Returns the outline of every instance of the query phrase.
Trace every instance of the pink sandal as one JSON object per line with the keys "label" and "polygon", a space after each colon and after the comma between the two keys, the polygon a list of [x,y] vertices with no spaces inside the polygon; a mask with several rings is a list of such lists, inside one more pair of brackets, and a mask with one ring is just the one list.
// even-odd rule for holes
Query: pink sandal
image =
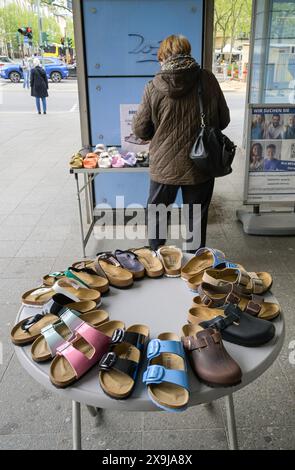
{"label": "pink sandal", "polygon": [[117,168],[123,168],[125,165],[125,163],[120,154],[116,153],[118,154],[113,155],[111,161],[112,167]]}
{"label": "pink sandal", "polygon": [[79,325],[74,331],[75,337],[70,341],[65,341],[56,351],[56,356],[53,360],[50,367],[50,380],[56,387],[64,388],[75,382],[87,372],[91,367],[97,363],[108,350],[111,343],[117,343],[116,339],[122,336],[125,326],[123,322],[119,321],[109,321],[97,327],[94,327],[84,322]]}

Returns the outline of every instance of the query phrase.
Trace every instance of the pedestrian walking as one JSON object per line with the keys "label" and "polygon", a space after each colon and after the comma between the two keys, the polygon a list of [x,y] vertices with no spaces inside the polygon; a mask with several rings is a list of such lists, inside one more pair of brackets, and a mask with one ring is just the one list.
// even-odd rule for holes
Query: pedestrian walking
{"label": "pedestrian walking", "polygon": [[45,70],[41,66],[40,60],[38,58],[34,58],[33,63],[33,67],[31,71],[31,77],[30,81],[31,89],[31,96],[35,97],[36,101],[36,107],[39,115],[41,113],[41,102],[42,100],[43,114],[46,114],[47,109],[46,100],[48,96],[48,81]]}
{"label": "pedestrian walking", "polygon": [[[182,191],[183,203],[189,206],[189,233],[200,232],[199,246],[205,246],[208,211],[214,187],[214,178],[200,174],[189,156],[200,127],[200,111],[198,101],[198,82],[202,82],[204,107],[208,125],[222,130],[229,124],[230,120],[229,110],[219,85],[213,73],[208,70],[202,69],[191,55],[191,46],[188,40],[183,36],[172,35],[163,40],[158,51],[158,59],[162,69],[146,85],[142,102],[133,120],[133,132],[139,138],[146,140],[151,140],[149,151],[150,155],[150,192],[148,200],[148,208],[152,205],[163,205],[167,207],[174,204],[179,187]],[[159,234],[158,219],[154,221],[157,237],[149,240],[150,247],[155,250],[166,241]],[[201,223],[194,219],[193,205],[201,205]]]}
{"label": "pedestrian walking", "polygon": [[28,55],[26,54],[22,60],[22,65],[21,65],[23,73],[23,88],[30,88],[30,75],[32,64]]}

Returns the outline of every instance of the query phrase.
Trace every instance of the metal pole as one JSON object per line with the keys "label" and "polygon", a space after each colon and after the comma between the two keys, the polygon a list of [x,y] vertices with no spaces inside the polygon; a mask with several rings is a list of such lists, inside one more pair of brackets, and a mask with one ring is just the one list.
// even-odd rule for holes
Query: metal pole
{"label": "metal pole", "polygon": [[80,229],[81,235],[81,239],[83,256],[84,258],[86,257],[85,248],[84,238],[83,221],[81,203],[80,193],[79,186],[78,175],[79,174],[75,173],[76,186],[77,192],[77,196],[79,213]]}
{"label": "metal pole", "polygon": [[39,37],[39,47],[41,51],[41,55],[43,58],[43,53],[42,42],[43,44],[42,35],[42,19],[40,9],[40,0],[36,0],[37,8],[38,21]]}
{"label": "metal pole", "polygon": [[236,426],[233,396],[231,393],[225,397],[226,410],[227,424],[228,435],[229,445],[229,450],[238,450],[238,443]]}
{"label": "metal pole", "polygon": [[73,450],[80,450],[82,449],[81,442],[81,406],[79,402],[73,401],[72,402],[72,420],[73,440]]}

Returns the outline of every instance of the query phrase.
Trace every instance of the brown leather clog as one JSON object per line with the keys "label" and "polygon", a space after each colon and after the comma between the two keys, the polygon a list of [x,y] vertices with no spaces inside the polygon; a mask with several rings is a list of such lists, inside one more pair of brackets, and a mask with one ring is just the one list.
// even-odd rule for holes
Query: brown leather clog
{"label": "brown leather clog", "polygon": [[198,325],[185,325],[183,328],[184,337],[182,339],[183,344],[189,359],[192,369],[200,380],[210,387],[224,387],[233,386],[241,382],[242,373],[240,367],[228,353],[225,348],[220,333],[212,328],[203,329]]}

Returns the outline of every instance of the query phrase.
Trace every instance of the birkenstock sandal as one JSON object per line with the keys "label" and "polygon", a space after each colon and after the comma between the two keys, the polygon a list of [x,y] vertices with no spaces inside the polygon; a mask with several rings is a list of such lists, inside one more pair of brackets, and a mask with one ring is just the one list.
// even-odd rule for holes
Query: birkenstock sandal
{"label": "birkenstock sandal", "polygon": [[157,256],[156,252],[152,250],[148,247],[144,247],[140,248],[132,249],[130,251],[134,252],[137,256],[140,262],[145,268],[147,276],[152,278],[156,278],[162,276],[164,272],[164,268],[162,262]]}
{"label": "birkenstock sandal", "polygon": [[96,257],[95,259],[86,259],[79,261],[74,262],[72,265],[72,267],[80,269],[88,268],[93,270],[96,274],[107,279],[107,277],[105,273],[101,267]]}
{"label": "birkenstock sandal", "polygon": [[157,254],[163,265],[165,272],[165,276],[170,277],[179,277],[181,273],[181,263],[183,255],[181,249],[174,246],[162,246],[157,250]]}
{"label": "birkenstock sandal", "polygon": [[230,267],[234,268],[238,266],[237,265],[225,259],[225,254],[221,251],[217,249],[213,249],[205,247],[197,250],[195,254],[182,268],[181,272],[181,276],[183,280],[189,280],[189,278],[206,270],[210,268],[219,268]]}
{"label": "birkenstock sandal", "polygon": [[274,320],[280,313],[280,305],[276,303],[265,302],[263,297],[255,294],[244,294],[238,286],[231,284],[220,286],[213,286],[203,282],[199,287],[198,291],[200,295],[201,301],[203,304],[211,308],[216,307],[223,307],[230,303],[237,305],[241,310],[253,316],[266,320]]}
{"label": "birkenstock sandal", "polygon": [[199,324],[193,325],[184,325],[182,329],[183,333],[182,341],[192,369],[199,380],[211,387],[227,387],[236,385],[241,382],[242,373],[240,367],[228,353],[224,346],[220,332],[212,328],[202,328]]}
{"label": "birkenstock sandal", "polygon": [[149,328],[144,325],[133,325],[125,331],[120,339],[119,343],[114,346],[111,351],[105,354],[102,358],[99,364],[99,378],[100,386],[107,395],[115,399],[124,399],[130,396],[135,386],[139,368],[142,360],[145,344],[149,336]]}
{"label": "birkenstock sandal", "polygon": [[43,285],[48,287],[52,287],[56,281],[64,277],[65,277],[64,272],[65,271],[60,271],[56,272],[50,273],[44,276],[43,277]]}
{"label": "birkenstock sandal", "polygon": [[122,321],[109,321],[97,327],[93,327],[84,322],[75,329],[75,337],[70,341],[66,341],[57,349],[55,357],[51,363],[50,368],[50,381],[57,387],[64,388],[75,382],[85,374],[91,367],[95,365],[108,350],[112,340],[112,336],[116,336],[116,331],[126,328]]}
{"label": "birkenstock sandal", "polygon": [[[61,294],[54,294],[50,302],[54,302],[52,303],[60,307],[60,309],[66,307],[70,309],[73,309],[81,313],[85,313],[96,309],[96,302],[92,301],[81,301],[75,302],[71,299],[65,295]],[[46,305],[46,303],[43,308],[43,310]]]}
{"label": "birkenstock sandal", "polygon": [[119,261],[111,254],[113,253],[98,253],[97,258],[98,262],[105,273],[107,277],[110,284],[111,285],[118,288],[130,287],[133,283],[133,275],[127,270],[121,267]]}
{"label": "birkenstock sandal", "polygon": [[48,287],[41,286],[34,289],[32,289],[26,292],[22,295],[22,303],[26,305],[38,306],[42,306],[50,300],[55,293],[55,292],[52,288]]}
{"label": "birkenstock sandal", "polygon": [[56,353],[57,348],[61,346],[64,342],[69,340],[73,334],[75,329],[81,324],[85,322],[95,327],[109,320],[108,313],[102,310],[96,310],[81,315],[78,311],[66,308],[60,316],[59,320],[42,328],[41,334],[33,343],[31,347],[31,355],[33,360],[37,362],[44,362],[54,357]]}
{"label": "birkenstock sandal", "polygon": [[145,273],[145,269],[142,263],[138,260],[138,256],[133,252],[128,250],[120,250],[118,249],[114,251],[114,255],[122,267],[132,273],[134,278],[137,279],[144,277]]}
{"label": "birkenstock sandal", "polygon": [[56,281],[52,288],[55,293],[60,293],[65,295],[71,298],[75,301],[82,301],[80,300],[88,301],[93,300],[99,305],[101,301],[101,295],[99,291],[85,287],[81,282],[73,279],[64,278]]}
{"label": "birkenstock sandal", "polygon": [[94,169],[97,167],[98,159],[97,154],[91,152],[87,154],[83,161],[83,167],[87,169]]}
{"label": "birkenstock sandal", "polygon": [[53,314],[42,313],[38,313],[38,314],[22,320],[15,325],[12,329],[10,334],[11,340],[15,345],[23,346],[27,344],[32,343],[41,333],[42,328],[54,322],[59,318]]}
{"label": "birkenstock sandal", "polygon": [[220,331],[222,339],[242,346],[253,347],[259,346],[265,344],[273,338],[275,334],[275,328],[272,323],[252,316],[242,311],[240,308],[233,304],[229,304],[223,309],[211,309],[204,307],[194,307],[189,310],[188,317],[188,322],[192,324],[198,324],[204,328],[212,328]]}
{"label": "birkenstock sandal", "polygon": [[161,333],[158,338],[151,340],[147,348],[147,353],[148,365],[146,370],[143,375],[143,381],[147,386],[149,397],[154,404],[163,410],[176,412],[183,411],[187,408],[189,398],[189,388],[188,377],[185,358],[185,354],[182,343],[177,335],[173,333]]}
{"label": "birkenstock sandal", "polygon": [[209,269],[204,272],[203,277],[203,282],[215,286],[221,286],[225,284],[231,283],[241,288],[241,291],[247,293],[259,294],[263,294],[271,288],[272,282],[272,277],[269,273],[265,272],[248,272],[243,269],[233,268],[226,268],[222,269]]}
{"label": "birkenstock sandal", "polygon": [[67,278],[76,280],[82,284],[89,289],[97,290],[101,293],[106,293],[109,289],[109,283],[106,277],[99,276],[93,269],[89,268],[81,268],[69,267],[64,273]]}

